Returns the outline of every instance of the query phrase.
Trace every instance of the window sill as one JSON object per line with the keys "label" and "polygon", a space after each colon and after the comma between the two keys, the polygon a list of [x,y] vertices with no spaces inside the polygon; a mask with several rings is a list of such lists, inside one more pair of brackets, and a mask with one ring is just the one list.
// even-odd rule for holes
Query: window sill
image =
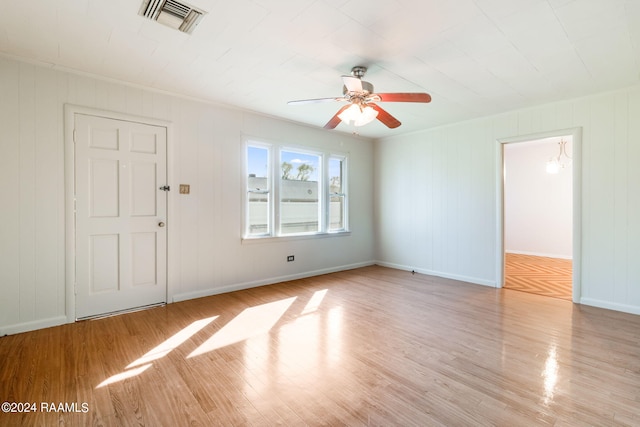
{"label": "window sill", "polygon": [[338,232],[331,232],[308,234],[302,234],[278,236],[267,236],[245,237],[242,238],[242,244],[255,244],[266,243],[283,242],[303,240],[316,239],[351,236],[351,231],[340,231]]}

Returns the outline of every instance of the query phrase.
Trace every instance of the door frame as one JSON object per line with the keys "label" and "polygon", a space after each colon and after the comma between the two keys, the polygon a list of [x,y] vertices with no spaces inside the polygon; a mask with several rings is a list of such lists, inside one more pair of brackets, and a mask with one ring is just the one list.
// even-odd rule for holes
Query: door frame
{"label": "door frame", "polygon": [[[76,321],[76,301],[75,297],[76,269],[76,255],[75,240],[76,236],[75,217],[75,152],[74,131],[76,114],[83,114],[117,120],[141,123],[156,126],[165,127],[167,134],[166,166],[167,170],[167,186],[173,181],[172,168],[169,167],[173,151],[172,137],[173,133],[172,124],[168,121],[82,106],[70,104],[64,104],[64,161],[65,211],[65,311],[68,324]],[[171,283],[172,285],[170,262],[172,252],[170,243],[173,239],[175,231],[169,220],[175,218],[173,205],[171,201],[171,192],[167,193],[167,231],[166,292],[165,301],[169,302],[172,294]]]}
{"label": "door frame", "polygon": [[580,303],[582,292],[581,272],[582,250],[582,127],[577,127],[546,132],[503,138],[496,140],[497,165],[496,178],[497,210],[496,239],[497,246],[496,261],[496,287],[501,289],[504,285],[505,275],[505,238],[504,234],[505,220],[505,205],[504,200],[505,172],[504,149],[505,144],[519,143],[552,137],[558,137],[572,135],[572,207],[573,211],[572,226],[572,302]]}

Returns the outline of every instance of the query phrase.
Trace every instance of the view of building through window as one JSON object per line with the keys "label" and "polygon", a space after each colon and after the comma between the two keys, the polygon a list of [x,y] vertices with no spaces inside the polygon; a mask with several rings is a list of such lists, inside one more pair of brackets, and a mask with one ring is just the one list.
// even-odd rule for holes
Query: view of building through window
{"label": "view of building through window", "polygon": [[329,204],[329,231],[341,230],[345,229],[345,211],[346,207],[345,202],[345,193],[343,187],[343,166],[344,162],[343,159],[337,158],[329,158]]}
{"label": "view of building through window", "polygon": [[271,234],[270,217],[270,208],[271,192],[269,176],[269,149],[265,147],[249,146],[247,149],[247,167],[249,172],[247,185],[248,197],[247,233],[250,235],[267,235]]}
{"label": "view of building through window", "polygon": [[321,172],[320,167],[321,156],[315,155],[282,150],[280,160],[281,171],[280,194],[280,234],[294,234],[320,231],[320,189],[318,177]]}
{"label": "view of building through window", "polygon": [[[246,236],[286,235],[312,233],[327,231],[341,231],[346,229],[346,195],[344,189],[344,157],[328,157],[329,181],[324,184],[323,155],[286,149],[275,153],[278,157],[278,170],[271,171],[272,146],[248,145],[246,155],[248,177],[247,182],[247,199]],[[322,219],[324,214],[323,192],[328,195],[328,211],[326,215],[328,222],[323,231]],[[274,207],[272,180],[277,187],[278,202]],[[273,217],[279,218],[279,230],[273,230]]]}

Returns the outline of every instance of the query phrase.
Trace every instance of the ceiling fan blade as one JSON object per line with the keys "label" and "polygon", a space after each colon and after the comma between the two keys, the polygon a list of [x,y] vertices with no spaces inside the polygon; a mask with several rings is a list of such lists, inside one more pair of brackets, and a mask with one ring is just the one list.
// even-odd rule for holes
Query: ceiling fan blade
{"label": "ceiling fan blade", "polygon": [[392,129],[400,126],[401,122],[394,117],[385,110],[373,103],[368,102],[367,105],[371,107],[379,113],[376,118],[388,127]]}
{"label": "ceiling fan blade", "polygon": [[347,89],[347,91],[352,92],[362,92],[363,90],[362,82],[359,78],[351,76],[342,76],[343,81],[344,85]]}
{"label": "ceiling fan blade", "polygon": [[326,129],[334,129],[341,121],[341,120],[338,116],[345,110],[351,106],[353,104],[349,104],[344,106],[336,112],[336,113],[327,123],[324,127]]}
{"label": "ceiling fan blade", "polygon": [[320,103],[336,101],[345,101],[347,100],[343,97],[333,97],[329,98],[308,99],[304,100],[296,100],[287,102],[288,105],[300,105],[314,103]]}
{"label": "ceiling fan blade", "polygon": [[431,96],[426,93],[375,93],[371,98],[377,102],[412,102],[429,103],[431,100]]}

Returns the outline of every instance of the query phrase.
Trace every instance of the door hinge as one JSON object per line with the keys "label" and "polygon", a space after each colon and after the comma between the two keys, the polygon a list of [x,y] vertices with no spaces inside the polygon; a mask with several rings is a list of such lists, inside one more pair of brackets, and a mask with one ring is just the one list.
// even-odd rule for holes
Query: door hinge
{"label": "door hinge", "polygon": [[76,143],[76,130],[74,127],[72,137],[73,138],[73,142]]}
{"label": "door hinge", "polygon": [[164,191],[170,191],[170,186],[166,185],[158,188],[161,190]]}

